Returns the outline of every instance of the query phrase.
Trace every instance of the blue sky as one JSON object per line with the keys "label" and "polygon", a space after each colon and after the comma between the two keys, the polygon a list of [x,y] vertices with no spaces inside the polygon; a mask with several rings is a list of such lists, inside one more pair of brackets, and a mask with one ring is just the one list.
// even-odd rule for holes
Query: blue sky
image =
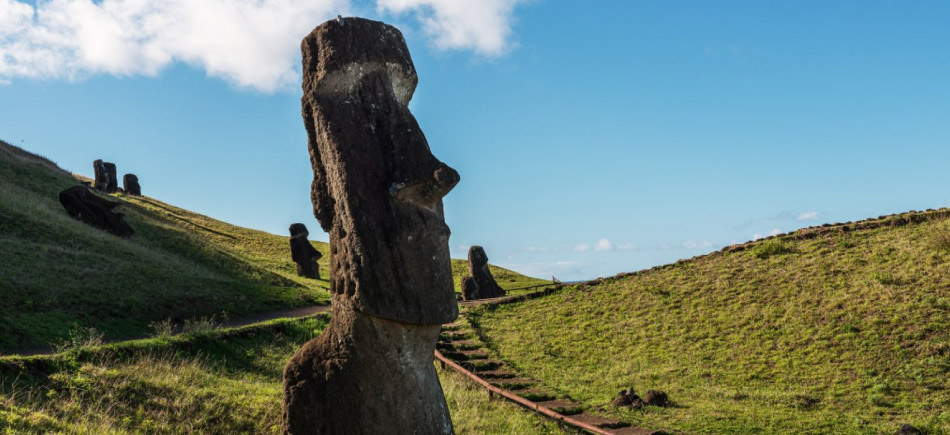
{"label": "blue sky", "polygon": [[277,1],[160,2],[64,0],[36,3],[0,0],[0,138],[47,156],[70,170],[88,175],[96,157],[117,163],[119,171],[138,173],[145,194],[239,225],[285,234],[290,222],[306,222],[314,239],[327,240],[312,215],[309,194],[311,175],[299,101],[299,39],[327,17],[356,14],[396,24],[405,33],[421,80],[411,106],[436,156],[458,170],[463,180],[445,200],[454,258],[463,258],[468,244],[484,245],[492,262],[534,275],[579,279],[631,271],[704,253],[761,235],[819,224],[950,205],[950,29],[950,2],[558,1],[471,0]]}

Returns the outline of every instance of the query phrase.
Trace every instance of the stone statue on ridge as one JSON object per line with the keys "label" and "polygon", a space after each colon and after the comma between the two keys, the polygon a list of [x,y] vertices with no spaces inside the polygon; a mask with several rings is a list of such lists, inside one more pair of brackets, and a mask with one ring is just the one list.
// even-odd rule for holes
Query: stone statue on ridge
{"label": "stone statue on ridge", "polygon": [[488,265],[488,258],[482,246],[472,246],[469,251],[468,256],[469,276],[462,279],[462,291],[463,299],[467,300],[471,300],[500,297],[505,295],[505,291],[499,286],[492,275]]}
{"label": "stone statue on ridge", "polygon": [[459,181],[458,173],[431,154],[427,141],[408,107],[418,80],[403,35],[392,26],[358,17],[324,22],[302,41],[303,87],[302,112],[314,175],[311,194],[315,214],[322,228],[330,233],[331,257],[330,277],[333,309],[331,324],[319,337],[305,344],[290,360],[284,371],[283,433],[293,434],[449,434],[454,431],[433,361],[433,354],[442,324],[455,320],[458,314],[448,247],[449,229],[444,221],[442,199]]}
{"label": "stone statue on ridge", "polygon": [[94,161],[94,174],[95,178],[94,185],[95,189],[107,193],[115,193],[118,189],[118,184],[116,168],[115,164],[98,159]]}

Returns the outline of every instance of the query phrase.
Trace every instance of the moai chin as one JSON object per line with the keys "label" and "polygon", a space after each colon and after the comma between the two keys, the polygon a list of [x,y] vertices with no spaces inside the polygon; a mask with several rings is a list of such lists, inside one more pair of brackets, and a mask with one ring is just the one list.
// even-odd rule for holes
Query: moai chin
{"label": "moai chin", "polygon": [[333,308],[331,324],[319,337],[305,344],[293,357],[284,371],[283,432],[294,434],[439,434],[454,432],[432,359],[441,324],[453,321],[458,315],[448,248],[449,229],[443,220],[442,199],[459,181],[459,174],[432,155],[423,133],[407,107],[418,81],[403,35],[393,26],[360,18],[346,18],[323,23],[303,40],[303,87],[302,112],[314,174],[311,196],[315,214],[322,228],[330,233],[331,255],[330,277]]}

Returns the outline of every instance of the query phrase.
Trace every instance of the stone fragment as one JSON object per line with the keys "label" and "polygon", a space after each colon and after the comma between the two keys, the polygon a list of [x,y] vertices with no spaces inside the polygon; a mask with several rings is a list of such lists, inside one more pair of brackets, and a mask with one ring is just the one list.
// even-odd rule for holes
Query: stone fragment
{"label": "stone fragment", "polygon": [[321,336],[305,344],[290,360],[284,371],[283,432],[290,434],[453,434],[453,427],[431,357],[442,326],[458,316],[448,248],[449,229],[443,218],[442,199],[459,181],[459,174],[432,155],[424,135],[407,107],[418,80],[403,35],[393,26],[357,17],[324,22],[303,40],[303,86],[302,111],[314,174],[311,195],[315,214],[323,229],[330,233],[331,255],[330,277],[333,311],[331,323]]}
{"label": "stone fragment", "polygon": [[116,168],[115,163],[105,162],[100,159],[94,161],[94,172],[95,176],[94,187],[98,190],[107,193],[115,193],[118,189],[118,185]]}
{"label": "stone fragment", "polygon": [[137,196],[141,196],[141,190],[137,176],[133,174],[125,174],[123,177],[123,188],[126,194],[131,195]]}
{"label": "stone fragment", "polygon": [[504,296],[505,292],[497,283],[492,275],[488,265],[488,258],[482,246],[472,246],[468,254],[469,272],[479,287],[479,298],[491,298]]}
{"label": "stone fragment", "polygon": [[107,200],[97,195],[87,186],[80,185],[71,187],[60,192],[59,199],[64,208],[71,217],[118,236],[127,238],[133,235],[134,231],[125,220],[123,214],[113,211],[120,203]]}
{"label": "stone fragment", "polygon": [[322,254],[312,246],[308,239],[309,233],[305,225],[301,223],[295,223],[290,225],[289,230],[291,235],[290,240],[290,244],[292,260],[297,264],[297,275],[314,279],[320,279],[318,260],[322,258]]}

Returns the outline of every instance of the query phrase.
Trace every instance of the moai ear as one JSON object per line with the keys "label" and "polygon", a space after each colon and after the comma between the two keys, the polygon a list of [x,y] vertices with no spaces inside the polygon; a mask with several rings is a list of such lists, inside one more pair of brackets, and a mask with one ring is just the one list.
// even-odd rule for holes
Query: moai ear
{"label": "moai ear", "polygon": [[[323,231],[330,232],[334,216],[334,200],[330,195],[326,170],[319,152],[318,146],[311,146],[311,163],[314,174],[311,190],[311,198],[313,206],[314,215],[319,222]],[[312,108],[308,103],[304,103],[302,115],[304,119],[304,123],[308,136],[308,143],[313,144],[317,144],[316,133],[316,126]]]}

